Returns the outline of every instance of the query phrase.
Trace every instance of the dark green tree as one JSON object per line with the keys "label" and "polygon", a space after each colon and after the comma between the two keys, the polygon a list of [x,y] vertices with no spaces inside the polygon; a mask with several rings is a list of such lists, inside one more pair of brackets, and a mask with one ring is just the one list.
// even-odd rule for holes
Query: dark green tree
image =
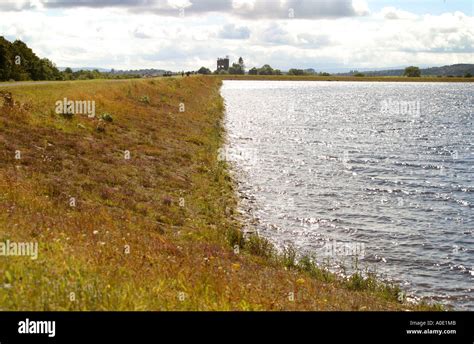
{"label": "dark green tree", "polygon": [[258,69],[254,67],[253,68],[249,70],[248,74],[251,75],[257,75],[258,73]]}
{"label": "dark green tree", "polygon": [[241,64],[233,63],[231,67],[229,67],[229,74],[241,75],[246,73],[245,72]]}
{"label": "dark green tree", "polygon": [[211,70],[205,67],[201,67],[197,72],[199,74],[201,74],[206,75],[211,74]]}
{"label": "dark green tree", "polygon": [[297,75],[302,76],[300,75],[305,75],[305,72],[301,69],[290,69],[288,73],[290,75]]}
{"label": "dark green tree", "polygon": [[242,57],[239,57],[238,64],[239,64],[241,68],[244,73],[242,74],[245,74],[245,66],[244,61]]}
{"label": "dark green tree", "polygon": [[258,74],[261,75],[271,75],[275,74],[273,69],[270,65],[266,64],[265,65],[258,69]]}
{"label": "dark green tree", "polygon": [[408,66],[410,67],[406,67],[403,75],[409,77],[419,77],[421,76],[421,72],[419,68],[420,67],[412,66]]}
{"label": "dark green tree", "polygon": [[11,43],[2,37],[0,37],[0,80],[7,80],[11,79],[19,81],[20,80],[62,80],[62,75],[53,63],[47,59],[41,59],[23,42],[17,39],[15,42]]}
{"label": "dark green tree", "polygon": [[11,70],[12,68],[13,58],[11,54],[11,43],[6,40],[2,37],[0,37],[0,80],[9,80],[10,78]]}

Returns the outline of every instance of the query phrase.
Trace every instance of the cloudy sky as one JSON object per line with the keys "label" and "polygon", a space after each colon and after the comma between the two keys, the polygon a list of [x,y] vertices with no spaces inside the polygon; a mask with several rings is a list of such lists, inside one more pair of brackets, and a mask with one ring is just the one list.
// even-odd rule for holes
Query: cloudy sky
{"label": "cloudy sky", "polygon": [[407,65],[434,66],[458,63],[474,63],[474,0],[401,0],[397,1],[375,0],[125,0],[0,0],[0,34],[9,40],[22,39],[40,56],[50,58],[59,66],[126,69],[151,68],[178,70],[194,70],[203,65],[214,70],[216,57],[229,55],[233,61],[242,56],[247,67],[260,66],[266,63],[283,70],[291,68],[313,68],[319,71],[341,71],[352,69],[401,67]]}

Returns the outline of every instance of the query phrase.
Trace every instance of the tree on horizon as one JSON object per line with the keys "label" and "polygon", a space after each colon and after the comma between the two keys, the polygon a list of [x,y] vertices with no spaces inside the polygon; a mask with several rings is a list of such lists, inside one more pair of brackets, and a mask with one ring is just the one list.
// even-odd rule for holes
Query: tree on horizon
{"label": "tree on horizon", "polygon": [[421,75],[421,71],[419,67],[414,66],[410,66],[405,68],[404,73],[403,75],[409,77],[420,77]]}

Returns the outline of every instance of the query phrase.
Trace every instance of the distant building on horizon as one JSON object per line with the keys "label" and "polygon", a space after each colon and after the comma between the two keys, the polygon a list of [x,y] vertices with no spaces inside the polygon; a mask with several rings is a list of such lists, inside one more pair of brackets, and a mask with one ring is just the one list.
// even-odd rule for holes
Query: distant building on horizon
{"label": "distant building on horizon", "polygon": [[229,56],[224,57],[226,58],[218,58],[217,61],[217,69],[218,71],[222,70],[226,70],[226,72],[229,68],[230,63],[229,62]]}

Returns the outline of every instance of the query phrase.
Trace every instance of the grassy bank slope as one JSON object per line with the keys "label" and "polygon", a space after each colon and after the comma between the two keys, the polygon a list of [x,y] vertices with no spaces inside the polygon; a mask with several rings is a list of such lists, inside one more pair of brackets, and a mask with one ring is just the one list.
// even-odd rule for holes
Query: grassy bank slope
{"label": "grassy bank slope", "polygon": [[[305,260],[297,264],[291,251],[279,257],[266,242],[255,237],[245,242],[239,230],[241,225],[234,215],[236,202],[225,164],[217,160],[217,151],[223,141],[223,102],[219,94],[220,80],[216,78],[194,77],[154,80],[73,82],[38,86],[32,85],[11,88],[16,105],[0,107],[0,241],[39,242],[39,258],[0,256],[0,309],[7,310],[291,310],[351,310],[426,309],[426,306],[408,306],[396,302],[397,289],[381,286],[372,279],[362,280],[357,276],[348,281],[339,280]],[[74,100],[95,100],[97,117],[91,119],[83,115],[65,116],[56,114],[54,104],[65,97]],[[239,244],[239,253],[232,248]]]}

